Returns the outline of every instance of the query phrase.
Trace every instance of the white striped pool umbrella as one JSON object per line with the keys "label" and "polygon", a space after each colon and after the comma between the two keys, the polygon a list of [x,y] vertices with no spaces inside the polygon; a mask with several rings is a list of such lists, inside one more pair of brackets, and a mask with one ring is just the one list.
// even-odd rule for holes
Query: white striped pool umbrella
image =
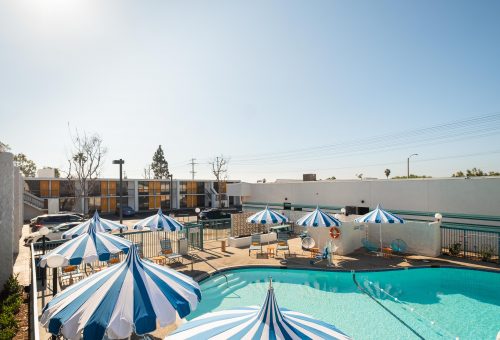
{"label": "white striped pool umbrella", "polygon": [[109,232],[119,230],[127,230],[126,226],[113,221],[101,218],[96,210],[92,218],[82,223],[67,231],[62,234],[62,239],[70,239],[82,234],[86,232],[92,224],[94,224],[97,232]]}
{"label": "white striped pool umbrella", "polygon": [[[274,224],[284,223],[288,222],[288,218],[285,216],[271,209],[270,210],[267,205],[266,208],[254,214],[247,218],[247,223],[258,224],[268,224],[268,233],[270,233],[270,229],[269,225]],[[268,246],[270,241],[268,240]]]}
{"label": "white striped pool umbrella", "polygon": [[121,237],[105,233],[97,232],[95,224],[91,224],[86,233],[68,241],[51,251],[40,260],[40,267],[56,267],[72,265],[78,265],[82,263],[91,263],[98,260],[103,261],[109,260],[111,255],[121,252],[127,253],[132,244],[131,242]]}
{"label": "white striped pool umbrella", "polygon": [[331,215],[322,211],[318,206],[315,210],[305,215],[295,222],[296,224],[304,227],[329,227],[340,226],[341,222],[337,219]]}
{"label": "white striped pool umbrella", "polygon": [[263,307],[246,307],[209,313],[194,319],[183,325],[171,335],[166,337],[165,340],[192,339],[283,339],[352,339],[334,326],[322,321],[317,320],[307,315],[278,307],[273,288],[270,285]]}
{"label": "white striped pool umbrella", "polygon": [[136,223],[133,228],[136,229],[141,230],[145,227],[147,227],[152,231],[156,230],[175,231],[179,231],[183,229],[183,225],[179,222],[171,217],[163,214],[160,208],[156,214],[146,218]]}
{"label": "white striped pool umbrella", "polygon": [[275,224],[284,223],[288,222],[288,218],[285,216],[271,209],[269,209],[266,205],[266,208],[254,214],[247,218],[247,223],[258,224]]}
{"label": "white striped pool umbrella", "polygon": [[51,333],[55,335],[61,335],[69,339],[101,339],[105,336],[110,339],[121,339],[126,338],[133,334],[142,335],[152,332],[157,329],[157,322],[161,328],[176,322],[177,317],[183,318],[196,309],[201,297],[199,285],[189,277],[174,270],[148,261],[141,260],[135,247],[131,247],[125,261],[95,274],[69,287],[54,297],[44,308],[40,321],[43,326]]}
{"label": "white striped pool umbrella", "polygon": [[380,251],[382,251],[382,224],[400,224],[405,223],[403,219],[386,211],[381,208],[380,203],[374,210],[354,220],[359,223],[378,224],[380,225]]}
{"label": "white striped pool umbrella", "polygon": [[315,210],[305,215],[295,222],[296,224],[304,227],[337,227],[341,225],[341,221],[340,221],[333,216],[323,211],[317,207]]}

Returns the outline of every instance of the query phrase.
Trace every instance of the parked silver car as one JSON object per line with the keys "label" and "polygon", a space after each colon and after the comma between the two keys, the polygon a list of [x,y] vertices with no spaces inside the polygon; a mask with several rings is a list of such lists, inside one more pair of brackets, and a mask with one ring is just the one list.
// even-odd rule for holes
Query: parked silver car
{"label": "parked silver car", "polygon": [[[45,240],[47,241],[60,240],[63,233],[82,223],[83,222],[69,222],[47,227],[51,232],[45,236]],[[31,243],[41,242],[44,236],[37,231],[30,234],[25,237],[24,241],[27,246]]]}

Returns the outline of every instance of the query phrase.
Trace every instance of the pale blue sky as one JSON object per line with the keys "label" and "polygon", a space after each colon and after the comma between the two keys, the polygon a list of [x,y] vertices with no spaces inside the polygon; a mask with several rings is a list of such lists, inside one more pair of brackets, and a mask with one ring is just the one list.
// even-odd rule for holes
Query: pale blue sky
{"label": "pale blue sky", "polygon": [[[394,175],[405,175],[408,154],[419,153],[412,163],[412,172],[437,177],[475,166],[500,172],[500,118],[496,116],[473,128],[478,131],[469,135],[461,133],[468,127],[452,130],[442,127],[443,136],[403,132],[500,112],[500,1],[136,1],[0,0],[0,140],[11,145],[14,152],[24,152],[40,166],[64,167],[69,143],[68,125],[102,135],[109,150],[104,175],[114,177],[118,170],[110,164],[113,158],[125,158],[127,177],[139,177],[159,144],[163,145],[175,177],[189,178],[188,158],[198,158],[197,178],[211,178],[207,160],[221,153],[230,157],[229,178],[253,181],[260,178],[299,178],[303,172],[315,172],[320,177],[354,178],[357,173],[382,178],[384,169],[389,167]],[[374,142],[365,142],[369,137],[382,136]],[[313,148],[332,144],[338,147],[321,149]],[[306,148],[306,152],[289,152]]]}

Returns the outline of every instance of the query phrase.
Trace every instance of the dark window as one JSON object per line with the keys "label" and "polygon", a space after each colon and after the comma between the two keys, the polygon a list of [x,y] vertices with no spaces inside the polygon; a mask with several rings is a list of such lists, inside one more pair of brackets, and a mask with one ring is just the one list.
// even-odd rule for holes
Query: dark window
{"label": "dark window", "polygon": [[161,185],[161,194],[164,195],[169,195],[170,193],[170,183],[168,182],[162,182]]}
{"label": "dark window", "polygon": [[60,181],[60,185],[59,194],[60,197],[75,197],[74,182],[66,181]]}
{"label": "dark window", "polygon": [[187,206],[187,200],[186,195],[182,195],[180,196],[179,207],[182,208],[186,208]]}
{"label": "dark window", "polygon": [[[88,196],[100,196],[101,194],[101,185],[100,181],[92,181],[88,183]],[[100,206],[100,203],[99,204]]]}
{"label": "dark window", "polygon": [[164,209],[170,209],[170,196],[168,195],[162,195],[161,198],[161,208]]}
{"label": "dark window", "polygon": [[181,194],[186,194],[187,192],[187,182],[185,181],[180,181],[179,184],[179,189]]}
{"label": "dark window", "polygon": [[[122,181],[122,196],[127,196],[128,194],[128,182],[126,181]],[[120,194],[120,186],[119,181],[116,181],[116,196],[119,196]]]}
{"label": "dark window", "polygon": [[29,192],[34,195],[40,197],[40,181],[38,180],[27,180],[26,183],[28,187],[28,192]]}
{"label": "dark window", "polygon": [[97,210],[97,211],[101,211],[101,197],[89,197],[88,200],[88,210],[91,214],[92,213]]}
{"label": "dark window", "polygon": [[137,199],[139,199],[139,210],[148,210],[149,208],[149,197],[145,196],[141,196]]}
{"label": "dark window", "polygon": [[196,193],[199,194],[205,194],[205,189],[204,182],[196,182]]}

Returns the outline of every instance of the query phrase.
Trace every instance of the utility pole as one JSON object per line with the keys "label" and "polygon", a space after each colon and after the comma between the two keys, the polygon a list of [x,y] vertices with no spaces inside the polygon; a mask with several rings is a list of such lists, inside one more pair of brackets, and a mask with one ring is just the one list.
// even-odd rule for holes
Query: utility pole
{"label": "utility pole", "polygon": [[190,163],[188,164],[191,164],[192,169],[191,171],[192,177],[192,179],[194,182],[195,174],[196,173],[194,168],[196,164],[197,164],[199,163],[195,163],[195,160],[197,159],[193,158],[192,158]]}
{"label": "utility pole", "polygon": [[409,155],[407,159],[407,177],[409,180],[410,176],[410,158],[413,156],[418,156],[418,154],[416,153]]}

